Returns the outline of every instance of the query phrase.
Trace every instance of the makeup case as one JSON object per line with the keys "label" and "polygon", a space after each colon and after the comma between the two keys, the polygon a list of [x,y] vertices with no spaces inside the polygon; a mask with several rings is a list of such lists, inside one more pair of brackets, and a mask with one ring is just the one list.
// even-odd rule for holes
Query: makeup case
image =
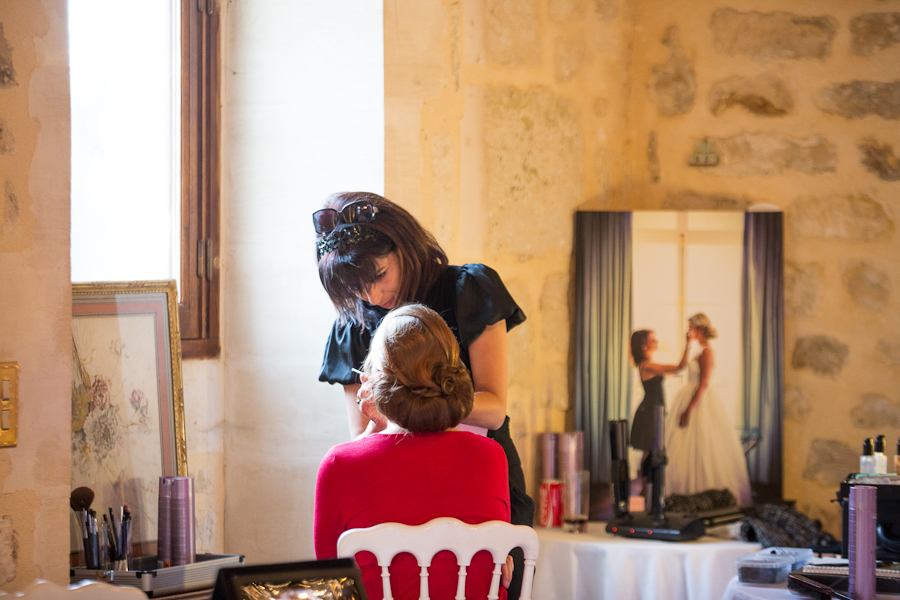
{"label": "makeup case", "polygon": [[86,580],[100,580],[114,585],[135,587],[146,593],[149,598],[154,598],[188,592],[213,588],[219,571],[223,567],[242,567],[245,558],[241,555],[197,554],[195,563],[157,569],[157,555],[142,556],[136,559],[132,570],[99,570],[76,567],[70,569],[70,583],[74,584]]}
{"label": "makeup case", "polygon": [[848,478],[841,482],[837,496],[842,508],[842,557],[849,557],[849,505],[850,489],[857,485],[874,486],[877,490],[876,509],[877,515],[876,538],[876,559],[882,561],[900,562],[900,476],[894,474],[866,475],[851,474]]}

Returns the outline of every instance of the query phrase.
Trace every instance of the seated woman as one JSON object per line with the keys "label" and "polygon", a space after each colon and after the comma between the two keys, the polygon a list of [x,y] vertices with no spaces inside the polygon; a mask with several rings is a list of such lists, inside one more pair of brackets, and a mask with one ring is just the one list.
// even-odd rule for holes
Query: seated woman
{"label": "seated woman", "polygon": [[[325,456],[319,469],[316,488],[314,534],[317,559],[335,558],[338,537],[345,530],[391,522],[418,525],[439,517],[454,517],[471,524],[494,520],[510,521],[510,506],[506,457],[501,446],[492,439],[455,429],[473,408],[474,394],[470,377],[460,358],[457,342],[443,319],[430,308],[414,304],[392,310],[376,330],[365,365],[360,398],[371,396],[372,402],[361,402],[362,407],[373,406],[387,422],[382,432],[333,447]],[[429,578],[431,597],[438,600],[454,598],[458,571],[453,553],[443,551],[433,560]],[[419,598],[419,570],[412,555],[402,553],[391,566],[391,586],[395,599]],[[467,571],[466,598],[487,598],[493,565],[488,552],[478,553]],[[382,599],[381,573],[371,553],[360,553],[357,557],[370,599]],[[508,584],[509,574],[506,566],[501,583]]]}

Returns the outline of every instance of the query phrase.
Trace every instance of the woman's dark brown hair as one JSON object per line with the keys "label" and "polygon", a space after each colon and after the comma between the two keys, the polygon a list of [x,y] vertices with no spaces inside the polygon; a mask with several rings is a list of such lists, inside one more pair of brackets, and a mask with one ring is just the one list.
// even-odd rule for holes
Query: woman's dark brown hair
{"label": "woman's dark brown hair", "polygon": [[372,383],[372,396],[376,409],[390,421],[414,433],[439,432],[456,426],[471,412],[474,401],[474,391],[470,376],[459,355],[459,348],[455,338],[443,319],[433,310],[419,304],[410,304],[392,310],[379,325],[372,342],[372,350],[364,363],[364,369]]}
{"label": "woman's dark brown hair", "polygon": [[650,330],[638,330],[633,333],[631,337],[631,353],[636,367],[638,367],[648,359],[644,351],[644,348],[651,332]]}
{"label": "woman's dark brown hair", "polygon": [[[369,228],[374,235],[366,235],[354,244],[341,244],[318,259],[318,269],[321,282],[337,310],[343,324],[350,320],[365,325],[365,313],[361,298],[371,284],[375,282],[378,271],[377,261],[393,251],[397,253],[401,280],[400,302],[421,301],[448,263],[447,257],[434,237],[405,209],[377,194],[364,192],[344,192],[331,195],[324,201],[323,208],[332,208],[339,211],[353,202],[369,202],[379,210],[371,222],[357,225],[361,228]],[[317,242],[325,236],[317,234]]]}

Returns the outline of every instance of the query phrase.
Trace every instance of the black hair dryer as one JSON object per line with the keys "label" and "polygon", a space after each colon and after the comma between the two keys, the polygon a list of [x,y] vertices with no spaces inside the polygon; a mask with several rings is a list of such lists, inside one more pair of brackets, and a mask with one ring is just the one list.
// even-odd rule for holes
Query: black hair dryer
{"label": "black hair dryer", "polygon": [[628,457],[628,432],[626,420],[611,420],[609,424],[610,428],[611,458],[611,474],[613,481],[614,505],[614,513],[617,518],[629,515],[630,479]]}

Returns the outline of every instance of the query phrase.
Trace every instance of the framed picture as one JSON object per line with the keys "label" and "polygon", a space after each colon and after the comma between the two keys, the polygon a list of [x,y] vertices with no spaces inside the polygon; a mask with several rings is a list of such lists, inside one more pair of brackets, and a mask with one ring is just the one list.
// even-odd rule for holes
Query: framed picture
{"label": "framed picture", "polygon": [[72,379],[72,488],[87,487],[94,491],[93,507],[99,517],[111,508],[118,518],[122,507],[127,504],[133,519],[132,529],[136,555],[143,545],[151,545],[156,541],[159,477],[164,476],[187,476],[187,470],[180,341],[175,281],[140,281],[105,283],[74,283],[72,293],[73,372]]}

